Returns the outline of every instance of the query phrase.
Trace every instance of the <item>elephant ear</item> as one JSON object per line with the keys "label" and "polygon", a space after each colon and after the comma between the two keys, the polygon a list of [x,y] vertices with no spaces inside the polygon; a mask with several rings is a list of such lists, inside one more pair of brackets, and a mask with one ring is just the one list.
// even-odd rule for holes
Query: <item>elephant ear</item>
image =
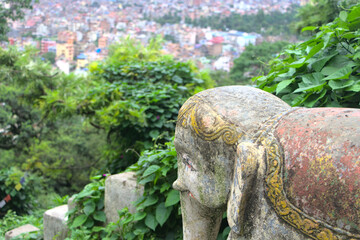
{"label": "elephant ear", "polygon": [[234,233],[241,235],[243,234],[244,226],[244,219],[245,213],[250,196],[253,189],[257,174],[260,161],[263,157],[263,152],[261,148],[253,143],[249,142],[241,142],[237,147],[237,158],[235,162],[234,173],[234,178],[232,183],[230,196],[228,201],[227,212],[227,217],[229,225]]}

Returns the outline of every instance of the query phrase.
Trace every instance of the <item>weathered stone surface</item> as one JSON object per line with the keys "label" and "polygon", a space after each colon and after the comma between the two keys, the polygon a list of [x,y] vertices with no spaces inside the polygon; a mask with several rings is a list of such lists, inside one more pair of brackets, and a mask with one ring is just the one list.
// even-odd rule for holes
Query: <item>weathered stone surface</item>
{"label": "weathered stone surface", "polygon": [[64,205],[48,210],[44,213],[43,221],[44,235],[44,240],[51,240],[55,239],[57,240],[61,240],[65,239],[67,234],[68,230],[66,223],[67,217],[65,216],[68,210],[68,205]]}
{"label": "weathered stone surface", "polygon": [[24,233],[28,233],[38,231],[40,230],[36,227],[32,225],[28,224],[27,224],[20,227],[13,229],[10,231],[6,232],[5,236],[5,240],[9,240]]}
{"label": "weathered stone surface", "polygon": [[360,240],[360,109],[322,108],[314,109],[292,108],[277,98],[257,89],[237,86],[213,89],[202,92],[189,99],[180,109],[176,128],[175,145],[178,155],[178,177],[173,187],[181,192],[184,240],[201,239],[215,240],[223,210],[227,209],[227,219],[231,229],[228,240],[284,240],[288,239],[297,240],[313,239],[324,240]]}
{"label": "weathered stone surface", "polygon": [[74,201],[74,197],[70,197],[68,200],[67,205],[68,203],[68,211],[69,211],[75,208],[76,207],[76,203]]}
{"label": "weathered stone surface", "polygon": [[282,118],[276,127],[276,134],[284,150],[285,168],[284,180],[285,192],[291,203],[309,215],[327,222],[333,226],[360,234],[360,130],[359,126],[360,120],[360,111],[356,109],[337,108],[309,109],[301,108]]}
{"label": "weathered stone surface", "polygon": [[133,213],[135,212],[135,207],[132,203],[142,196],[143,192],[143,186],[137,185],[135,173],[131,172],[126,172],[128,173],[124,173],[112,175],[106,179],[105,184],[105,211],[107,219],[107,222],[116,222],[119,218],[118,211],[124,208],[124,207],[128,207],[129,211]]}

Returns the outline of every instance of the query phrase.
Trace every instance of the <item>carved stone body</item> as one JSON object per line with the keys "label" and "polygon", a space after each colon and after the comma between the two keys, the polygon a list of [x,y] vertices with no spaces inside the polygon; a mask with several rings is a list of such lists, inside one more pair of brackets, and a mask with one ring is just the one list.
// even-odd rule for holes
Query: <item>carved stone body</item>
{"label": "carved stone body", "polygon": [[175,144],[178,154],[178,178],[173,187],[181,192],[181,200],[183,213],[184,239],[216,239],[223,212],[227,209],[228,220],[231,230],[229,239],[360,239],[360,110],[327,108],[319,109],[292,108],[279,99],[263,91],[248,87],[233,86],[213,89],[202,92],[189,99],[180,110],[176,129]]}

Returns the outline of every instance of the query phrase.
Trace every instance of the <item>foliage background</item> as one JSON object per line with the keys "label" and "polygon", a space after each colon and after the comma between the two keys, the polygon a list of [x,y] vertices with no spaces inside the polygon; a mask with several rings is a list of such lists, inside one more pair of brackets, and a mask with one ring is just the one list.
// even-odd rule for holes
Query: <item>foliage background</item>
{"label": "foliage background", "polygon": [[339,17],[332,22],[318,28],[314,26],[310,26],[303,29],[303,31],[311,31],[318,30],[318,32],[308,40],[302,43],[290,46],[286,49],[275,59],[271,62],[271,69],[268,75],[254,78],[259,88],[275,94],[288,103],[293,106],[320,107],[359,107],[360,97],[360,82],[359,78],[360,56],[360,6],[359,4],[351,8],[350,12],[344,11],[340,12]]}

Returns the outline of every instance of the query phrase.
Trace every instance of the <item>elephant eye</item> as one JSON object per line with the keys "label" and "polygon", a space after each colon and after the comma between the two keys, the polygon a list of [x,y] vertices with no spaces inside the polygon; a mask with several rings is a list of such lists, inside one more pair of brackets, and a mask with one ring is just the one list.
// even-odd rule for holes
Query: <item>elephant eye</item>
{"label": "elephant eye", "polygon": [[183,154],[182,159],[183,163],[185,164],[186,168],[188,168],[192,171],[197,171],[194,167],[191,161],[189,156],[187,154]]}

